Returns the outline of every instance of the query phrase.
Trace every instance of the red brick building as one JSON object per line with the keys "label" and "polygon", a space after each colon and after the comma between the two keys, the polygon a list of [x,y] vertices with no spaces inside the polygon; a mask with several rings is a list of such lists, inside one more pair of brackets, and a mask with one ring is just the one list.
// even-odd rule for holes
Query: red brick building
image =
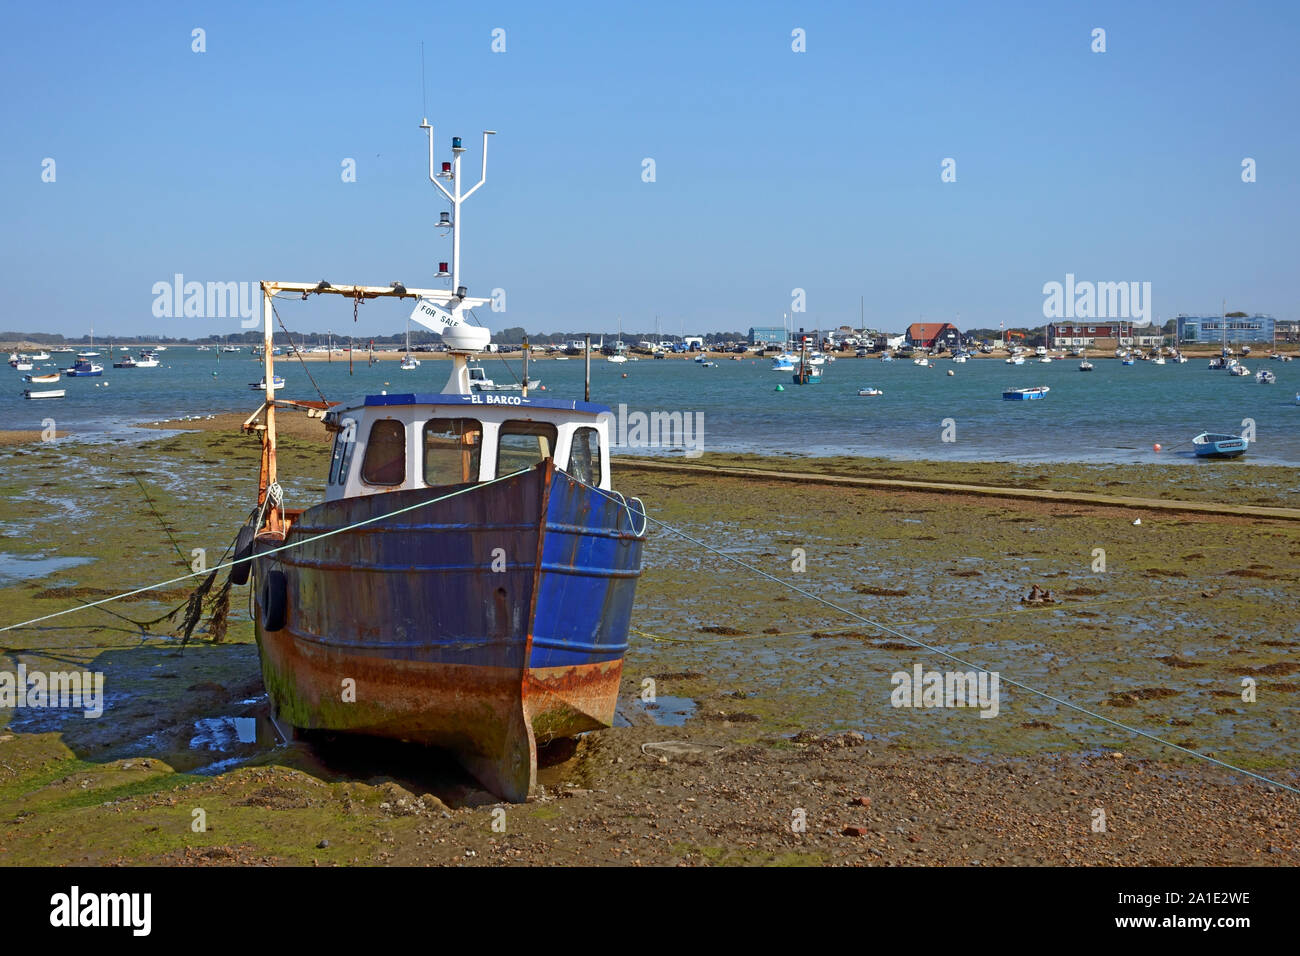
{"label": "red brick building", "polygon": [[951,323],[944,322],[940,323],[915,323],[909,326],[907,333],[907,343],[915,348],[933,349],[937,346],[942,346],[949,349],[954,349],[960,346],[961,338],[959,330]]}

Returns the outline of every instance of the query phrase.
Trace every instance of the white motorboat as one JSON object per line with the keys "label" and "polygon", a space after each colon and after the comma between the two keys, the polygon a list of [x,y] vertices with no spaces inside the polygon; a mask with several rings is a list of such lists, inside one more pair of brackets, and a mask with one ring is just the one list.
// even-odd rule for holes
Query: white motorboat
{"label": "white motorboat", "polygon": [[39,390],[26,389],[23,396],[27,399],[55,399],[65,397],[65,389],[49,390]]}
{"label": "white motorboat", "polygon": [[872,386],[868,386],[858,390],[858,396],[871,397],[883,395],[883,390]]}

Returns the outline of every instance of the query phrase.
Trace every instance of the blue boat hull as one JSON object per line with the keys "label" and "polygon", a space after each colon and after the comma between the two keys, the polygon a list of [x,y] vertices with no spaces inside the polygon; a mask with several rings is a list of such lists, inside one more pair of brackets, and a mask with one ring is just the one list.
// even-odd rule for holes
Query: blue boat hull
{"label": "blue boat hull", "polygon": [[1233,439],[1231,440],[1217,441],[1202,445],[1195,445],[1195,452],[1197,457],[1211,459],[1226,459],[1240,457],[1246,453],[1249,443],[1244,439]]}
{"label": "blue boat hull", "polygon": [[[286,542],[301,546],[257,559],[257,631],[267,689],[279,715],[296,727],[365,733],[449,748],[491,791],[513,801],[526,800],[535,785],[537,743],[608,726],[613,719],[644,540],[644,517],[611,495],[577,483],[547,461],[536,469],[390,518],[387,514],[443,495],[454,488],[410,490],[327,502],[306,511],[291,525]],[[280,600],[284,609],[282,627],[269,630],[266,610]],[[278,545],[276,538],[262,535],[261,548]],[[306,540],[344,527],[349,529],[318,540]]]}

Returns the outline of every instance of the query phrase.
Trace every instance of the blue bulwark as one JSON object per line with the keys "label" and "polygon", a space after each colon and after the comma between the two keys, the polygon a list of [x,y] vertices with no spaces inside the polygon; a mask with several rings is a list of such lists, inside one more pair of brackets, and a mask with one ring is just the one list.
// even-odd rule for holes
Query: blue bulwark
{"label": "blue bulwark", "polygon": [[519,395],[489,393],[472,394],[416,393],[370,395],[365,398],[365,406],[389,406],[434,405],[464,407],[484,406],[495,407],[522,407],[580,412],[595,416],[611,412],[610,408],[600,404],[571,400],[525,398]]}

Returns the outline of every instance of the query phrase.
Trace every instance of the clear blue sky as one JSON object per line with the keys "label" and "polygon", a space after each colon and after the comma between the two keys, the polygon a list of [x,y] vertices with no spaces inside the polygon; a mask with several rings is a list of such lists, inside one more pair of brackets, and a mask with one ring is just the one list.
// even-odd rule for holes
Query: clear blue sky
{"label": "clear blue sky", "polygon": [[[0,329],[114,333],[193,335],[239,330],[235,321],[154,318],[152,285],[182,272],[189,281],[280,280],[424,284],[451,247],[429,227],[445,207],[426,179],[419,49],[424,40],[428,112],[444,159],[450,135],[463,135],[476,174],[481,129],[494,128],[487,186],[465,206],[465,280],[474,295],[505,288],[506,313],[478,312],[487,325],[540,331],[650,329],[659,314],[665,332],[721,330],[780,323],[795,286],[807,290],[806,327],[856,324],[861,295],[868,325],[897,330],[918,319],[957,321],[964,328],[1042,322],[1043,283],[1074,273],[1079,279],[1151,281],[1156,319],[1227,306],[1296,318],[1298,5],[1291,3],[850,3],[278,4],[6,4],[2,19],[3,130]],[[371,303],[353,327],[350,302],[324,297],[280,310],[295,329],[399,333],[410,304]],[[1106,29],[1107,53],[1090,52],[1092,28]],[[1242,158],[1257,160],[1258,182],[1241,182]],[[939,181],[944,157],[957,160],[957,182]],[[356,158],[358,182],[341,182],[343,158]],[[807,53],[791,52],[792,29],[806,30]],[[642,158],[656,160],[657,182],[641,182]],[[56,160],[57,182],[40,181],[44,157]],[[207,53],[191,52],[193,28],[205,29]],[[506,53],[490,51],[495,27],[506,30]]]}

